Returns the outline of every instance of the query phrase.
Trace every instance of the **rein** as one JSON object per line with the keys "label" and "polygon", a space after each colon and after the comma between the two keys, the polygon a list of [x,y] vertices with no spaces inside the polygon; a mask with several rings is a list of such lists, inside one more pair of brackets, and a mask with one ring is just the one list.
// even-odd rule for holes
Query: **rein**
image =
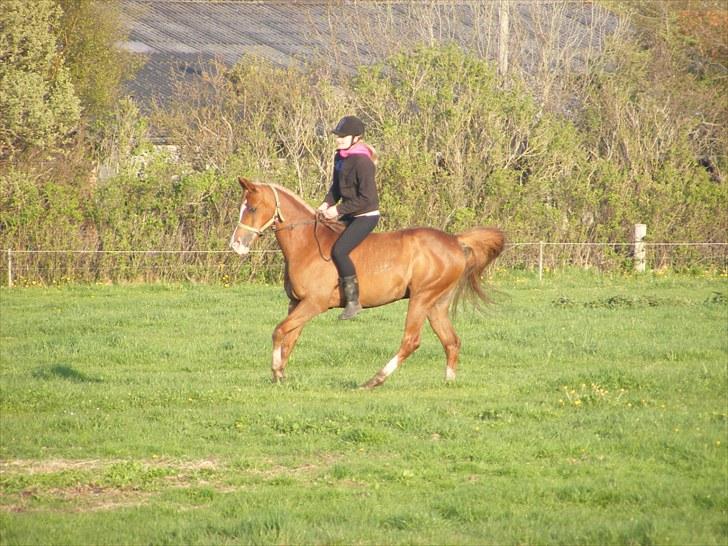
{"label": "rein", "polygon": [[326,225],[328,224],[325,222],[320,222],[320,217],[318,212],[312,220],[307,220],[295,223],[280,227],[274,226],[272,227],[275,232],[292,229],[299,226],[314,224],[314,238],[316,242],[320,257],[327,262],[331,262],[331,257],[327,258],[324,254],[321,247],[320,241],[318,237],[318,227],[319,223]]}
{"label": "rein", "polygon": [[314,236],[320,256],[325,262],[331,262],[331,257],[326,258],[322,251],[320,242],[317,233],[318,223],[319,219],[319,215],[317,212],[314,219]]}

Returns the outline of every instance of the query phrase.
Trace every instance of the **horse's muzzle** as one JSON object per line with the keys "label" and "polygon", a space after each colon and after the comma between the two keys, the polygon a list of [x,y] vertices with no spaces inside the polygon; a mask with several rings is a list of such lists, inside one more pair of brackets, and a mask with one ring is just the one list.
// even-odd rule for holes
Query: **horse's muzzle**
{"label": "horse's muzzle", "polygon": [[250,248],[239,241],[233,241],[230,245],[233,251],[235,251],[238,255],[242,256],[246,256],[249,252]]}

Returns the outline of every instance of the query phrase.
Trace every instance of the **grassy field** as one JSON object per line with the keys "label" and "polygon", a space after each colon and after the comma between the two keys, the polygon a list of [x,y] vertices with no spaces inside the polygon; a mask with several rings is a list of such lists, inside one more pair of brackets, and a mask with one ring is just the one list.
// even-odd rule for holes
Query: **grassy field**
{"label": "grassy field", "polygon": [[406,303],[368,311],[355,321],[340,324],[334,311],[315,319],[304,331],[288,369],[287,384],[270,384],[270,334],[287,307],[281,287],[152,285],[1,289],[0,372],[0,544],[628,544],[724,545],[728,543],[728,278],[713,276],[616,277],[575,273],[549,276],[542,284],[527,275],[498,273],[493,280],[497,303],[480,314],[461,310],[455,322],[463,343],[458,381],[445,385],[443,348],[426,325],[422,346],[382,388],[368,392],[355,389],[393,356],[400,341]]}

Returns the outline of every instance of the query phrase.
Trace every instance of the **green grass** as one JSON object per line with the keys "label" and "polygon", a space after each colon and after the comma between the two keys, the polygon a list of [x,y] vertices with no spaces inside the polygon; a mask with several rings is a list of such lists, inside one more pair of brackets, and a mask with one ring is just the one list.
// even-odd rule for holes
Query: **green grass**
{"label": "green grass", "polygon": [[577,273],[548,276],[542,285],[528,275],[496,274],[497,303],[480,314],[464,309],[455,321],[463,343],[457,383],[444,384],[444,351],[427,325],[421,347],[383,387],[369,393],[355,388],[395,355],[401,336],[406,302],[368,311],[355,321],[340,323],[334,310],[308,324],[291,360],[285,385],[270,384],[270,336],[288,303],[280,287],[151,285],[5,289],[0,291],[0,544],[25,544],[708,544],[728,544],[728,282],[721,276],[616,277]]}

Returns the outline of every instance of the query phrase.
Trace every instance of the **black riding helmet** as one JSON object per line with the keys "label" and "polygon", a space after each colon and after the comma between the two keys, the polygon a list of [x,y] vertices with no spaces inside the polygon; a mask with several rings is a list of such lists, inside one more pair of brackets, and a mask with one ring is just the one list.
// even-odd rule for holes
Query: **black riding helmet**
{"label": "black riding helmet", "polygon": [[350,136],[361,136],[364,132],[364,124],[357,116],[344,116],[339,122],[335,128],[331,132],[337,136],[341,137]]}

